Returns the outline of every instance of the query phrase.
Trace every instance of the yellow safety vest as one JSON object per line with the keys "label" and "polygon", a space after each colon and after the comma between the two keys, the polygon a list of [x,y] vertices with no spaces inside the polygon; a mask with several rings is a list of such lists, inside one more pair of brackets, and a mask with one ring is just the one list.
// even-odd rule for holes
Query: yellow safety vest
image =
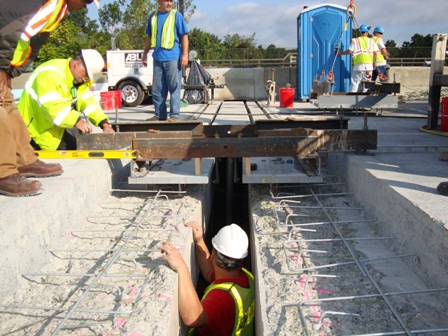
{"label": "yellow safety vest", "polygon": [[[376,61],[377,63],[381,62],[385,60],[384,56],[381,51],[380,53],[378,53],[376,57]],[[372,39],[374,42],[378,44],[382,39],[383,38],[378,38],[377,36],[373,36]]]}
{"label": "yellow safety vest", "polygon": [[31,19],[28,23],[17,44],[11,63],[12,67],[20,67],[27,61],[32,51],[30,43],[30,39],[34,36],[40,33],[50,33],[56,29],[62,19],[68,12],[65,0],[48,0]]}
{"label": "yellow safety vest", "polygon": [[[175,37],[175,22],[177,10],[171,10],[168,15],[163,25],[161,37],[161,43],[160,47],[164,49],[171,49],[174,47]],[[151,48],[155,48],[157,44],[157,25],[158,25],[157,21],[158,13],[156,12],[152,14],[151,25]]]}
{"label": "yellow safety vest", "polygon": [[353,65],[362,64],[373,64],[374,44],[375,43],[370,37],[361,36],[361,37],[353,39],[353,42],[355,47],[353,51]]}
{"label": "yellow safety vest", "polygon": [[64,132],[66,128],[73,128],[80,117],[80,113],[84,114],[97,127],[101,121],[109,119],[100,107],[86,83],[82,84],[78,87],[73,86],[74,78],[70,70],[69,65],[71,59],[55,59],[44,63],[37,67],[30,76],[25,85],[25,88],[19,101],[18,108],[23,118],[32,139],[40,146],[42,150],[56,150],[61,142]]}
{"label": "yellow safety vest", "polygon": [[220,289],[229,292],[234,300],[235,304],[235,322],[232,334],[232,336],[253,336],[253,328],[255,312],[255,292],[254,277],[250,272],[243,268],[243,270],[247,276],[249,281],[249,288],[244,288],[232,282],[228,282],[217,284],[212,284],[206,288],[206,290],[202,300],[206,297],[209,292],[215,289]]}

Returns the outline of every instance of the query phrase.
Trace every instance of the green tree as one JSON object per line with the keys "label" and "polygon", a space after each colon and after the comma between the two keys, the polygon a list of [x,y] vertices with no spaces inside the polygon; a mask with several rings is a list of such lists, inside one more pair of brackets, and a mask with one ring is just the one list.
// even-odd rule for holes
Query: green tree
{"label": "green tree", "polygon": [[[99,10],[100,23],[103,30],[108,33],[116,39],[116,46],[121,49],[142,49],[144,45],[146,37],[146,29],[149,17],[151,13],[156,11],[158,7],[156,0],[116,0],[113,2],[105,5]],[[193,0],[186,0],[184,3],[185,11],[184,15],[186,22],[190,18],[196,8],[193,4]],[[175,2],[172,7],[177,9],[177,3]]]}
{"label": "green tree", "polygon": [[265,50],[264,58],[273,59],[279,58],[283,58],[287,55],[288,51],[284,48],[277,48],[275,45],[271,44]]}
{"label": "green tree", "polygon": [[387,40],[385,44],[387,50],[391,58],[399,57],[398,56],[399,52],[399,48],[397,46],[396,42],[393,40]]}
{"label": "green tree", "polygon": [[431,57],[432,43],[432,39],[433,41],[432,35],[428,34],[424,36],[420,34],[414,34],[411,38],[411,42],[404,41],[400,50],[399,56],[402,57],[427,57],[425,58]]}
{"label": "green tree", "polygon": [[260,54],[259,50],[255,46],[255,32],[251,36],[247,36],[236,34],[228,34],[224,36],[223,46],[225,47],[224,57],[230,59],[252,59],[256,58]]}
{"label": "green tree", "polygon": [[49,38],[39,52],[38,56],[33,64],[36,66],[51,59],[58,58],[67,58],[79,54],[80,50],[84,48],[90,48],[92,43],[93,36],[97,32],[98,26],[95,21],[90,20],[86,15],[86,10],[85,9],[78,11],[69,13],[62,21],[56,30],[50,34]]}
{"label": "green tree", "polygon": [[205,32],[198,28],[195,28],[189,31],[189,49],[198,51],[198,58],[206,60],[217,59],[221,59],[223,54],[223,46],[220,39],[215,35]]}

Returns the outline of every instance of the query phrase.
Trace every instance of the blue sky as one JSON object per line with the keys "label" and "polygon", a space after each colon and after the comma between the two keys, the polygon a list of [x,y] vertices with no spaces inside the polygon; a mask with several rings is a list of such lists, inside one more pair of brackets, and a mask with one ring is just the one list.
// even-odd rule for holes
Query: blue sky
{"label": "blue sky", "polygon": [[[350,1],[337,0],[329,2],[286,0],[194,0],[197,9],[188,24],[189,28],[199,28],[204,31],[216,35],[221,38],[227,34],[236,34],[250,37],[254,32],[256,44],[266,47],[271,43],[279,47],[288,47],[295,48],[297,44],[297,18],[305,5],[312,6],[318,4],[328,3],[341,5],[346,8]],[[354,0],[357,10],[355,18],[358,25],[365,23],[373,27],[379,25],[385,28],[384,40],[394,39],[400,47],[403,41],[410,41],[415,32],[423,35],[438,33],[448,33],[448,0],[407,0],[403,1],[383,0]],[[89,16],[93,18],[97,15],[97,11],[92,4],[89,8]],[[101,3],[107,3],[113,0],[101,0]]]}

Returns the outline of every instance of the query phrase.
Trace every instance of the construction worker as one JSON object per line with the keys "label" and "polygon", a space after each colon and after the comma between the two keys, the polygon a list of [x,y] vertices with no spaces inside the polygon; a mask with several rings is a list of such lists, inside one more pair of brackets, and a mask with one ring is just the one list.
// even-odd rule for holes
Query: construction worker
{"label": "construction worker", "polygon": [[254,300],[255,292],[253,275],[243,267],[243,260],[248,254],[248,238],[245,232],[236,224],[227,225],[221,229],[212,240],[213,249],[211,255],[204,241],[202,228],[200,224],[194,221],[184,225],[192,228],[198,266],[204,278],[210,285],[206,288],[204,296],[200,302],[192,281],[188,268],[178,250],[173,244],[166,242],[159,248],[166,255],[162,258],[167,260],[171,268],[178,273],[178,298],[179,310],[182,320],[188,327],[195,328],[197,334],[218,336],[239,335],[245,336],[254,334]]}
{"label": "construction worker", "polygon": [[38,52],[48,36],[59,24],[61,19],[69,12],[81,9],[94,0],[15,0],[15,1],[0,1],[0,139],[1,146],[0,153],[0,194],[11,196],[26,196],[39,194],[43,191],[41,182],[34,180],[30,180],[26,177],[44,177],[61,175],[63,171],[60,164],[49,164],[37,159],[33,149],[30,145],[30,137],[25,124],[14,102],[14,97],[11,90],[11,79],[20,75],[36,57]]}
{"label": "construction worker", "polygon": [[387,61],[389,58],[389,54],[386,48],[382,37],[384,33],[384,28],[380,26],[374,27],[373,35],[372,39],[376,42],[379,49],[380,53],[377,54],[375,66],[376,66],[372,74],[372,80],[374,83],[379,75],[380,82],[387,82],[388,78],[387,73]]}
{"label": "construction worker", "polygon": [[173,0],[157,0],[159,7],[158,11],[151,14],[148,20],[146,31],[147,35],[142,58],[142,64],[147,66],[147,55],[150,49],[154,50],[152,55],[153,59],[153,76],[152,95],[155,111],[155,116],[150,120],[167,120],[167,106],[166,102],[169,91],[170,95],[170,116],[169,121],[174,121],[178,120],[180,112],[180,99],[182,72],[182,68],[188,64],[188,50],[189,46],[188,33],[188,29],[182,14],[172,8]]}
{"label": "construction worker", "polygon": [[376,59],[376,56],[379,51],[377,44],[369,37],[369,33],[370,27],[363,23],[359,28],[361,36],[357,38],[353,38],[351,43],[348,49],[344,51],[338,51],[337,56],[352,54],[353,56],[352,63],[353,61],[353,66],[351,74],[351,79],[349,91],[352,92],[363,92],[364,90],[362,83],[363,80],[370,80]]}
{"label": "construction worker", "polygon": [[76,150],[76,135],[80,133],[92,133],[92,127],[87,120],[82,119],[80,113],[89,119],[91,123],[102,128],[104,133],[113,133],[114,131],[108,121],[109,120],[89,89],[88,82],[102,72],[104,61],[101,55],[96,50],[90,49],[81,50],[81,55],[66,59],[56,59],[43,63],[35,69],[26,83],[18,107],[27,127],[32,139],[31,145],[36,149],[49,150]]}

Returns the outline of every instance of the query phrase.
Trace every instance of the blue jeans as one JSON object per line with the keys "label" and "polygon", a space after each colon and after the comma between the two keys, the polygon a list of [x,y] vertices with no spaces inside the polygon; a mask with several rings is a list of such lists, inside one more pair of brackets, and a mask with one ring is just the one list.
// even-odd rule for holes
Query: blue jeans
{"label": "blue jeans", "polygon": [[[378,77],[379,73],[384,74],[382,75],[387,76],[387,70],[386,66],[377,66],[373,71],[372,76],[372,80],[374,83],[377,77]],[[387,80],[381,80],[381,78],[380,77],[380,82],[387,82]]]}
{"label": "blue jeans", "polygon": [[161,120],[167,120],[167,107],[166,102],[169,91],[170,94],[170,117],[178,117],[180,112],[180,96],[182,72],[179,60],[167,61],[154,61],[153,81],[152,92],[153,103],[155,108],[155,115]]}

